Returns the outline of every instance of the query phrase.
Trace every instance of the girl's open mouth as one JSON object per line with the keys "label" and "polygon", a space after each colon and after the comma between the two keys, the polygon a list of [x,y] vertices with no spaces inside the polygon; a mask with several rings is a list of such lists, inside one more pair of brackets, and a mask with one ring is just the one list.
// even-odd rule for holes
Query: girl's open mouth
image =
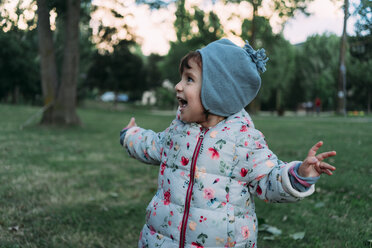
{"label": "girl's open mouth", "polygon": [[183,109],[186,107],[188,102],[185,100],[179,97],[177,97],[180,108]]}

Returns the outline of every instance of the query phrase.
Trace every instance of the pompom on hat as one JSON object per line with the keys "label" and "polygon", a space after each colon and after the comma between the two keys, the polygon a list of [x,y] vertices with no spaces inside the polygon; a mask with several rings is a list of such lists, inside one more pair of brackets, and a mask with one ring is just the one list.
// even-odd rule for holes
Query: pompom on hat
{"label": "pompom on hat", "polygon": [[209,113],[226,117],[236,113],[246,106],[256,97],[261,85],[261,79],[259,73],[263,73],[266,69],[265,67],[267,60],[265,50],[261,49],[256,51],[246,42],[245,46],[242,48],[236,45],[227,39],[222,39],[211,43],[198,51],[201,55],[202,59],[202,77],[201,100],[203,106]]}

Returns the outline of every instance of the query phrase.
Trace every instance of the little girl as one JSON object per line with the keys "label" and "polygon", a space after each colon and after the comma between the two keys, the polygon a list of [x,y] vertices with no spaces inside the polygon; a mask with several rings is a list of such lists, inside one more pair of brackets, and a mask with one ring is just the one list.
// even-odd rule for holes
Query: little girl
{"label": "little girl", "polygon": [[264,50],[255,51],[247,43],[242,49],[225,38],[211,43],[202,49],[190,53],[183,58],[180,65],[181,80],[175,87],[179,108],[176,118],[165,131],[158,133],[138,127],[133,117],[127,127],[122,130],[120,141],[131,156],[143,162],[160,165],[158,181],[158,190],[146,209],[146,223],[141,232],[138,247],[253,247],[257,247],[258,224],[255,212],[254,196],[268,202],[294,202],[312,194],[314,190],[314,184],[323,172],[331,176],[335,168],[322,160],[336,155],[336,151],[326,152],[316,155],[317,151],[322,145],[321,141],[314,145],[303,162],[297,161],[284,163],[269,149],[261,132],[256,129],[249,115],[244,109],[255,97],[261,85],[260,73],[264,72],[267,60]]}

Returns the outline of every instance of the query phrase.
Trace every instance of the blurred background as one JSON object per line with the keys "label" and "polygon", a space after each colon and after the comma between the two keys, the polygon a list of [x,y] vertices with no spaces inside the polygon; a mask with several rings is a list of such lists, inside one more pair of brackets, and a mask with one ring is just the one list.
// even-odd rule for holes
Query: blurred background
{"label": "blurred background", "polygon": [[213,41],[225,37],[242,46],[247,39],[255,49],[264,47],[270,60],[263,76],[263,85],[258,97],[249,107],[251,112],[268,111],[282,115],[287,111],[303,112],[322,111],[344,115],[364,115],[371,112],[372,86],[372,76],[371,1],[366,0],[356,1],[326,1],[292,0],[282,1],[206,0],[202,1],[188,0],[173,1],[139,0],[94,0],[62,1],[5,0],[0,3],[1,22],[0,37],[0,103],[43,105],[42,123],[79,124],[80,120],[75,111],[76,106],[93,103],[98,101],[142,105],[163,109],[176,109],[173,87],[179,80],[178,66],[180,58],[189,51],[200,48]]}
{"label": "blurred background", "polygon": [[146,166],[126,155],[125,149],[119,145],[119,132],[134,115],[139,126],[159,132],[165,129],[174,117],[177,104],[173,87],[179,80],[178,64],[181,58],[188,52],[202,47],[215,40],[226,37],[242,47],[247,39],[255,49],[265,48],[269,60],[259,95],[247,108],[253,115],[255,126],[265,134],[270,147],[283,161],[302,160],[311,146],[320,140],[324,141],[323,151],[336,150],[338,155],[328,161],[338,169],[333,177],[322,177],[317,184],[314,195],[297,204],[268,204],[263,201],[255,201],[259,218],[259,247],[313,248],[334,247],[372,247],[372,188],[371,179],[372,117],[371,112],[372,90],[372,0],[201,0],[1,0],[0,7],[0,247],[10,248],[23,247],[37,248],[44,247],[136,247],[140,231],[144,223],[146,206],[157,190],[158,167]]}
{"label": "blurred background", "polygon": [[179,81],[178,65],[180,58],[189,51],[200,48],[213,41],[226,36],[242,47],[246,39],[256,49],[264,47],[270,60],[267,66],[267,72],[263,74],[263,85],[258,97],[249,107],[251,112],[264,111],[275,111],[282,116],[286,110],[297,111],[334,111],[339,114],[362,115],[371,111],[372,87],[372,75],[371,2],[367,0],[357,1],[323,1],[293,0],[283,1],[241,0],[201,1],[189,0],[175,1],[137,0],[52,1],[8,0],[0,3],[1,20],[0,41],[0,101],[4,103],[41,105],[45,107],[43,123],[66,122],[64,115],[70,115],[71,123],[80,123],[73,108],[88,101],[127,102],[151,106],[164,109],[174,109],[176,104],[172,87]]}

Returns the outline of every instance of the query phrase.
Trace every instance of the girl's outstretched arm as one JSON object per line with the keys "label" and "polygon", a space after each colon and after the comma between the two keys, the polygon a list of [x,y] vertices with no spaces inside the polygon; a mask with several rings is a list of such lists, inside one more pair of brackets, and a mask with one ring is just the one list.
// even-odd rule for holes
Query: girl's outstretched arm
{"label": "girl's outstretched arm", "polygon": [[126,127],[121,131],[120,136],[120,141],[121,145],[125,147],[129,155],[143,162],[153,164],[160,165],[161,154],[163,143],[164,132],[157,133],[151,130],[148,130],[138,127],[133,116],[130,121]]}
{"label": "girl's outstretched arm", "polygon": [[317,155],[316,154],[319,148],[323,145],[323,141],[320,141],[314,145],[309,151],[308,155],[305,159],[300,166],[298,170],[298,174],[303,177],[317,177],[324,173],[328,175],[333,175],[332,170],[333,172],[336,168],[335,167],[323,161],[324,159],[335,156],[336,155],[336,151],[330,151],[321,153]]}

